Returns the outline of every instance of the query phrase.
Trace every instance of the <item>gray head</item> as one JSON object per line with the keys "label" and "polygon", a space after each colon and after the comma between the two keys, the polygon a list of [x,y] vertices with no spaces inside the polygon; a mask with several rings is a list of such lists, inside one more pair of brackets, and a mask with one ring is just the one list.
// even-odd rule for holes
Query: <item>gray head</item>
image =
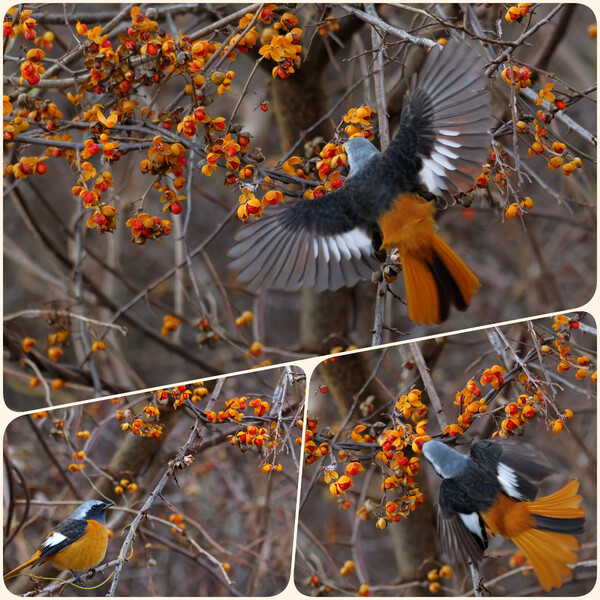
{"label": "gray head", "polygon": [[113,502],[106,503],[98,500],[88,500],[78,507],[71,516],[72,519],[83,520],[94,520],[104,524],[106,523],[105,518],[105,512],[109,507],[114,506]]}
{"label": "gray head", "polygon": [[345,153],[347,154],[350,171],[350,176],[361,170],[374,155],[379,154],[379,150],[370,141],[363,137],[356,137],[345,142],[344,147]]}
{"label": "gray head", "polygon": [[437,474],[443,478],[453,478],[459,476],[466,468],[470,460],[469,456],[461,454],[444,443],[436,440],[432,440],[423,444],[422,448],[424,456],[434,468]]}

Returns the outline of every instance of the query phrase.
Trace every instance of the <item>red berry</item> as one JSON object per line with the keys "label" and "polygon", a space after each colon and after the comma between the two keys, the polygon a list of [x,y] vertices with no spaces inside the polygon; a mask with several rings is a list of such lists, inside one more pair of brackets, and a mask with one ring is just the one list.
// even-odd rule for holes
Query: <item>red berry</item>
{"label": "red berry", "polygon": [[249,138],[246,136],[239,135],[237,139],[239,145],[240,144],[241,146],[245,146],[249,144]]}
{"label": "red berry", "polygon": [[356,476],[359,471],[359,466],[356,464],[355,464],[348,468],[347,467],[346,474],[349,476]]}
{"label": "red berry", "polygon": [[44,163],[38,163],[36,166],[36,170],[38,174],[44,174],[47,172],[48,168]]}
{"label": "red berry", "polygon": [[174,214],[180,214],[182,211],[182,207],[180,203],[178,202],[172,202],[169,206],[169,210]]}
{"label": "red berry", "polygon": [[3,33],[4,37],[9,37],[10,35],[13,31],[12,27],[9,23],[8,25],[4,25],[3,29]]}
{"label": "red berry", "polygon": [[40,76],[36,74],[33,74],[27,78],[28,83],[31,85],[36,85],[40,80]]}
{"label": "red berry", "polygon": [[125,80],[121,82],[119,86],[121,90],[122,93],[125,94],[129,91],[131,86],[127,80]]}
{"label": "red berry", "polygon": [[26,163],[20,163],[19,165],[19,169],[23,174],[27,175],[31,173],[32,171],[32,167],[30,164]]}
{"label": "red berry", "polygon": [[260,107],[261,111],[266,112],[268,109],[268,104],[264,102],[260,104]]}
{"label": "red berry", "polygon": [[197,108],[194,112],[194,116],[197,120],[202,121],[205,117],[205,113],[201,108]]}
{"label": "red berry", "polygon": [[98,188],[101,192],[105,192],[108,188],[108,184],[106,181],[102,181],[98,184]]}
{"label": "red berry", "polygon": [[476,179],[476,186],[480,188],[485,188],[487,185],[487,177],[484,175],[483,175]]}
{"label": "red berry", "polygon": [[560,110],[564,110],[566,107],[566,103],[564,100],[560,99],[559,99],[555,101],[555,103],[556,107]]}
{"label": "red berry", "polygon": [[171,128],[171,123],[166,121],[164,123],[163,121],[162,127],[167,130],[170,130]]}
{"label": "red berry", "polygon": [[580,325],[578,321],[572,320],[574,321],[570,321],[570,327],[574,329],[578,329]]}
{"label": "red berry", "polygon": [[155,56],[158,52],[158,51],[157,47],[153,44],[148,44],[147,47],[147,54],[151,56]]}
{"label": "red berry", "polygon": [[99,151],[99,146],[95,143],[93,143],[88,146],[88,150],[90,154],[94,155],[98,153]]}
{"label": "red berry", "polygon": [[182,166],[187,166],[187,158],[185,157],[179,157],[178,160],[178,164]]}
{"label": "red berry", "polygon": [[29,76],[35,73],[35,69],[33,65],[32,64],[28,64],[23,68],[23,72],[25,76]]}
{"label": "red berry", "polygon": [[36,38],[36,34],[35,30],[31,29],[27,29],[29,30],[25,31],[24,36],[28,41],[31,41],[35,39]]}

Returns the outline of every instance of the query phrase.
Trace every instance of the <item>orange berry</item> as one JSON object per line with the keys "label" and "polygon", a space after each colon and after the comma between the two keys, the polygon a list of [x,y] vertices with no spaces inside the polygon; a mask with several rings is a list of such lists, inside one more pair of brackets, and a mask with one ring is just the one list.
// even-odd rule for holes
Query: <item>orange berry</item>
{"label": "orange berry", "polygon": [[27,337],[22,340],[22,347],[25,352],[30,352],[33,347],[36,343],[36,339],[29,337]]}

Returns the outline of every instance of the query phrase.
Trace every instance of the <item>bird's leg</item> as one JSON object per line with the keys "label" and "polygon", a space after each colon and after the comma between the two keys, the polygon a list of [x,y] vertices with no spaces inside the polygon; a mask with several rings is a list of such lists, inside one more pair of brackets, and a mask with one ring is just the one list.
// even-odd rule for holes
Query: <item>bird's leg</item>
{"label": "bird's leg", "polygon": [[71,570],[71,572],[75,579],[77,583],[84,587],[86,587],[85,584],[81,578],[75,571]]}

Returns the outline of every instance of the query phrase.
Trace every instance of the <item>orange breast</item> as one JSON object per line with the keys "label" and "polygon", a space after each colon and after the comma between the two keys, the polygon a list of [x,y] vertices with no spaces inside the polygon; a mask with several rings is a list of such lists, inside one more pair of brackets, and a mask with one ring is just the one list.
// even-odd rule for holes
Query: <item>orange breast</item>
{"label": "orange breast", "polygon": [[529,511],[529,503],[517,501],[510,498],[504,494],[500,493],[495,503],[487,512],[482,515],[484,521],[489,531],[494,534],[498,534],[506,538],[513,538],[521,534],[535,526],[535,522]]}
{"label": "orange breast", "polygon": [[49,560],[51,562],[60,569],[66,569],[78,572],[85,572],[99,564],[104,558],[107,549],[108,541],[108,534],[106,526],[94,520],[89,520],[86,533],[78,540],[63,550],[53,555]]}

